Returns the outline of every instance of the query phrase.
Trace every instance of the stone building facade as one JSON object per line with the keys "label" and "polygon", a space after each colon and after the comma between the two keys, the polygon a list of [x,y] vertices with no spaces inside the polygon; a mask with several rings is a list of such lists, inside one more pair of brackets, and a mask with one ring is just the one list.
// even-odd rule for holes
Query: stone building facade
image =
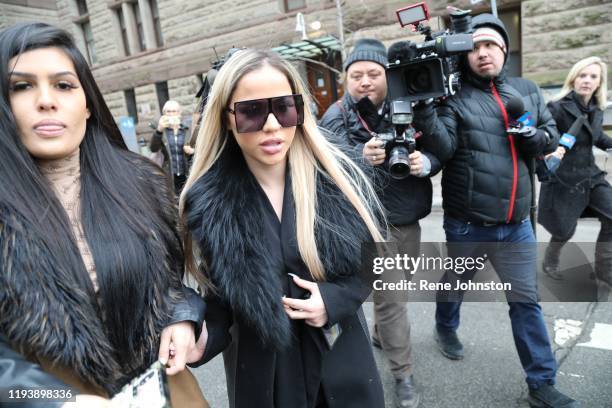
{"label": "stone building facade", "polygon": [[[115,117],[130,115],[137,117],[139,134],[149,133],[148,123],[156,121],[164,101],[168,98],[176,99],[183,105],[185,114],[190,114],[196,93],[216,54],[222,55],[232,46],[269,48],[287,44],[300,44],[304,34],[311,40],[332,35],[339,39],[339,11],[342,16],[346,51],[357,38],[369,36],[377,37],[387,45],[399,40],[420,38],[396,23],[395,10],[412,2],[389,0],[343,0],[340,10],[334,0],[58,0],[0,0],[0,28],[21,21],[45,21],[70,30],[89,59],[95,76]],[[512,72],[534,80],[543,87],[560,86],[569,68],[577,59],[597,54],[612,63],[612,0],[498,0],[499,15],[510,29]],[[444,26],[447,4],[477,13],[490,10],[490,2],[470,0],[450,1],[428,0],[432,27]],[[325,73],[321,63],[300,61],[298,65],[311,86],[326,86],[322,94],[336,93],[331,72]],[[305,29],[296,33],[296,16],[302,14]],[[341,66],[338,52],[335,57],[324,61],[330,65]],[[321,27],[311,26],[316,20]]]}

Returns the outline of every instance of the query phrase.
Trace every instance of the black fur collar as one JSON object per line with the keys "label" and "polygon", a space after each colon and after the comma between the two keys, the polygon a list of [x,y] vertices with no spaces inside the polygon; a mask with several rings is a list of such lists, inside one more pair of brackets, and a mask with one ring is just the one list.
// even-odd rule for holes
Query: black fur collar
{"label": "black fur collar", "polygon": [[[238,317],[257,331],[264,344],[277,348],[283,348],[290,341],[290,325],[281,303],[282,291],[280,277],[275,274],[269,263],[268,249],[262,243],[264,210],[261,201],[256,199],[259,187],[255,178],[249,170],[235,141],[230,137],[228,144],[218,160],[206,174],[196,181],[187,195],[186,210],[188,227],[199,246],[208,267],[209,277],[223,299],[227,302]],[[319,174],[317,185],[317,210],[320,218],[315,228],[317,247],[329,282],[359,272],[361,242],[372,241],[367,228],[352,206],[336,186],[325,175]]]}

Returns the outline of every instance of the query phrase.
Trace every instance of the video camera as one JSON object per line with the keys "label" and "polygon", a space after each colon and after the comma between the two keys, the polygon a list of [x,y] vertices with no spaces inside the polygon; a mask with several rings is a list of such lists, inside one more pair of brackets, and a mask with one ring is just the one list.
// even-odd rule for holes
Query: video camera
{"label": "video camera", "polygon": [[415,43],[408,41],[404,41],[393,44],[389,49],[389,62],[386,72],[388,88],[388,96],[390,100],[423,101],[433,98],[442,98],[454,94],[460,88],[459,55],[473,50],[473,43],[470,10],[465,11],[449,6],[452,29],[432,33],[431,28],[422,23],[429,20],[429,11],[425,3],[421,2],[395,11],[401,26],[412,25],[417,31],[425,36],[425,41],[421,43]]}
{"label": "video camera", "polygon": [[421,23],[430,19],[429,12],[425,3],[421,2],[396,11],[401,26],[412,25],[425,37],[426,42],[418,43],[404,41],[393,44],[389,49],[388,55],[389,63],[386,68],[387,96],[391,105],[391,121],[394,126],[393,133],[379,134],[378,138],[382,140],[387,154],[389,173],[394,179],[402,179],[410,176],[410,165],[408,156],[415,151],[417,133],[411,124],[413,119],[412,102],[416,102],[453,95],[459,87],[459,72],[458,55],[472,51],[473,44],[470,12],[452,8],[450,14],[453,31],[448,30],[432,33],[431,28]]}

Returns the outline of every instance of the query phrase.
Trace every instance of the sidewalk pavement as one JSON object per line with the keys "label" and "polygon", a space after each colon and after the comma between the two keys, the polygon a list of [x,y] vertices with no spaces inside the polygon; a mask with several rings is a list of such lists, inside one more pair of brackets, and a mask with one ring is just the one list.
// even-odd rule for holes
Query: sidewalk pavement
{"label": "sidewalk pavement", "polygon": [[[435,303],[408,303],[412,334],[415,379],[422,393],[421,408],[484,407],[491,408],[526,407],[527,387],[513,342],[506,303],[466,303],[462,308],[462,323],[458,332],[465,346],[465,358],[461,361],[450,361],[440,354],[433,339],[433,332]],[[554,346],[559,368],[557,380],[559,388],[581,402],[581,407],[603,408],[612,406],[612,302],[598,303],[557,303],[542,303],[542,305],[550,336],[558,342]],[[193,370],[212,408],[228,406],[222,357],[218,356],[206,365]],[[439,242],[444,240],[441,211],[437,209],[422,222],[423,242]],[[383,381],[388,408],[393,407],[393,380],[387,369],[387,364],[380,351],[374,350]],[[580,221],[574,242],[592,242],[597,235],[599,224],[595,219]],[[373,326],[372,303],[365,303],[364,308],[369,327]],[[540,241],[549,240],[546,232],[540,227],[537,234]]]}

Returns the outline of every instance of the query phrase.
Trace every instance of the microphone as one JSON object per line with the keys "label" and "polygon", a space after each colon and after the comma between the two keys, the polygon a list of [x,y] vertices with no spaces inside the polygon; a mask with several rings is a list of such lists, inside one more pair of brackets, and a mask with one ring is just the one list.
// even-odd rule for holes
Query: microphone
{"label": "microphone", "polygon": [[508,115],[513,121],[517,121],[525,111],[524,106],[522,99],[515,96],[512,96],[506,104],[506,111]]}
{"label": "microphone", "polygon": [[[540,181],[549,181],[551,177],[558,169],[561,163],[562,159],[555,155],[551,155],[544,160],[539,160],[537,172]],[[573,148],[576,140],[575,134],[577,135],[583,125],[585,120],[584,116],[579,116],[573,123],[568,131],[562,135],[559,141],[559,146],[563,147],[566,153]]]}
{"label": "microphone", "polygon": [[506,110],[509,120],[509,129],[507,130],[508,134],[520,136],[524,138],[528,138],[532,137],[536,134],[535,121],[531,113],[526,111],[522,99],[516,96],[511,96],[506,104]]}
{"label": "microphone", "polygon": [[394,63],[398,60],[400,62],[406,60],[410,60],[415,52],[412,48],[410,41],[400,41],[391,45],[388,50],[388,59],[389,63]]}
{"label": "microphone", "polygon": [[561,136],[559,143],[560,146],[564,147],[566,151],[571,150],[574,145],[576,140],[576,136],[580,131],[585,121],[585,116],[580,115],[573,123],[566,133]]}

